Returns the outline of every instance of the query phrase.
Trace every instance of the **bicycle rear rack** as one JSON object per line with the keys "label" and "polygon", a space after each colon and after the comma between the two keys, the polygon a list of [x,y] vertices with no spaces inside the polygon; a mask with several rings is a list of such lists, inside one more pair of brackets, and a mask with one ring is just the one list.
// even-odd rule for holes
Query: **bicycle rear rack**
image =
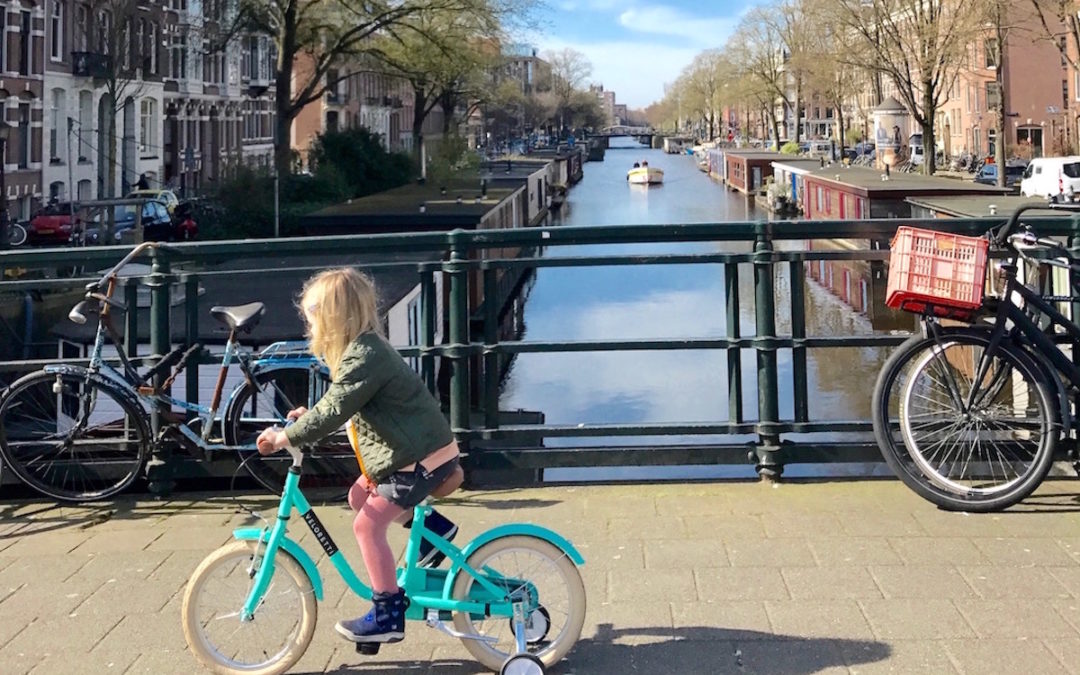
{"label": "bicycle rear rack", "polygon": [[280,341],[271,344],[266,347],[260,352],[258,357],[260,360],[281,359],[306,358],[312,357],[308,341]]}

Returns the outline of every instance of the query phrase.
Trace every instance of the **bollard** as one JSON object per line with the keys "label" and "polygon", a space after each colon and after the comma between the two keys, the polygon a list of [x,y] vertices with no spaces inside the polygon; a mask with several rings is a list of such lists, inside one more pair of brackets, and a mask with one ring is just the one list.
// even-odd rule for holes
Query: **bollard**
{"label": "bollard", "polygon": [[[150,348],[152,359],[156,362],[171,350],[170,327],[170,264],[163,251],[155,247],[151,251],[151,274],[147,283],[150,289]],[[159,498],[167,497],[171,492],[175,484],[172,474],[171,448],[158,441],[168,409],[167,404],[159,403],[151,411],[152,445],[151,457],[145,466],[149,492]],[[155,388],[162,387],[168,373],[162,372],[156,375],[153,382]]]}
{"label": "bollard", "polygon": [[[469,310],[468,273],[466,262],[467,249],[464,244],[466,234],[464,230],[456,229],[449,233],[450,251],[450,258],[445,266],[449,280],[449,337],[450,345],[447,355],[450,360],[452,368],[450,387],[450,424],[456,431],[469,429],[470,398],[469,387],[469,362],[466,350],[469,340],[468,314]],[[459,444],[463,443],[464,439],[459,438]]]}

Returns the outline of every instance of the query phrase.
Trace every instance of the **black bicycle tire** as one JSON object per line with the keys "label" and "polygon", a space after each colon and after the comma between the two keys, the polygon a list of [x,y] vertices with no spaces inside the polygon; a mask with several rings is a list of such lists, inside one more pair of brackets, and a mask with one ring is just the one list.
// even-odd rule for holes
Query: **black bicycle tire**
{"label": "black bicycle tire", "polygon": [[[909,488],[921,497],[945,510],[985,513],[1001,511],[1020,502],[1031,494],[1044,480],[1052,465],[1058,434],[1049,429],[1043,435],[1044,440],[1033,463],[1034,468],[1026,478],[1011,489],[988,499],[965,499],[961,496],[930,484],[920,471],[909,469],[906,459],[908,449],[898,447],[897,439],[893,436],[889,414],[889,391],[909,361],[924,353],[926,348],[936,343],[934,337],[915,336],[903,343],[892,353],[883,366],[876,381],[872,396],[872,408],[874,435],[884,459],[896,476]],[[1059,403],[1051,393],[1045,382],[1045,373],[1032,358],[1019,347],[1004,341],[998,346],[1013,362],[1015,366],[1025,371],[1041,400],[1048,427],[1052,427],[1057,420]],[[968,341],[986,346],[989,342],[989,329],[950,329],[943,334],[946,341]]]}
{"label": "black bicycle tire", "polygon": [[[11,384],[0,396],[0,457],[7,469],[11,470],[23,483],[44,495],[61,501],[82,502],[106,499],[123,491],[142,475],[146,463],[150,437],[147,413],[118,387],[98,376],[81,369],[69,369],[63,372],[38,371],[24,376]],[[23,466],[8,449],[4,420],[9,402],[15,398],[16,394],[41,380],[52,380],[58,376],[86,382],[100,392],[104,392],[121,407],[134,424],[137,434],[135,441],[137,457],[132,470],[123,479],[104,489],[88,492],[78,492],[58,489],[38,479]]]}
{"label": "black bicycle tire", "polygon": [[18,223],[11,223],[11,235],[9,238],[9,242],[12,247],[19,247],[26,243],[28,237],[28,233],[25,227]]}
{"label": "black bicycle tire", "polygon": [[[305,459],[305,469],[301,484],[310,491],[318,488],[331,487],[334,499],[343,496],[359,474],[351,449],[338,452],[331,457],[329,452],[320,453],[320,448],[315,448]],[[284,480],[288,464],[282,456],[264,458],[256,453],[241,450],[238,457],[254,480],[272,493],[280,494],[284,486]],[[240,430],[241,424],[239,420],[244,405],[251,396],[251,385],[245,380],[233,393],[223,419],[223,432],[226,442],[231,445],[240,445],[253,439],[245,439]],[[291,367],[270,369],[254,374],[257,383],[288,373],[304,372],[309,375],[313,372],[310,368]],[[292,401],[293,405],[303,405],[310,408],[316,401]],[[340,472],[320,471],[328,467],[343,466]],[[329,376],[321,371],[313,371],[318,373],[329,385]]]}

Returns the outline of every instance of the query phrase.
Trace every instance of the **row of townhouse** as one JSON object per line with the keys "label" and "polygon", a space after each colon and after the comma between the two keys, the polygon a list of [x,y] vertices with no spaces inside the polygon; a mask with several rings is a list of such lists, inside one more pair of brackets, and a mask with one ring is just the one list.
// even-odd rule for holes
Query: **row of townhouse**
{"label": "row of townhouse", "polygon": [[[12,128],[4,162],[10,216],[27,219],[41,201],[76,199],[83,200],[123,194],[144,175],[151,186],[166,186],[190,195],[223,176],[231,165],[268,165],[272,162],[274,117],[272,80],[276,58],[272,41],[264,36],[242,35],[220,50],[212,49],[210,38],[228,18],[226,0],[139,0],[126,3],[71,0],[9,0],[0,4],[0,95],[3,99],[3,121]],[[117,64],[116,76],[108,76],[110,58]]]}
{"label": "row of townhouse", "polygon": [[[1065,42],[1064,32],[1050,37],[1029,4],[1013,3],[1004,22],[1008,27],[1003,50],[998,48],[993,28],[988,27],[984,36],[969,43],[966,56],[936,113],[935,128],[938,149],[948,158],[967,153],[977,156],[993,155],[997,141],[997,104],[1003,88],[1006,121],[1003,126],[1007,156],[1034,157],[1080,151],[1080,74],[1060,52],[1065,48],[1073,54],[1073,61],[1080,60],[1080,49]],[[891,115],[888,110],[901,96],[886,76],[876,88],[866,73],[866,80],[853,87],[843,107],[845,128],[858,130],[867,140],[873,140],[883,117],[888,119],[887,136],[898,126],[902,144],[906,144],[910,134],[922,133],[909,114]],[[839,139],[839,114],[811,90],[804,90],[802,111],[797,122],[794,111],[778,104],[775,113],[786,138],[795,138],[796,124],[801,124],[801,139]],[[751,120],[750,114],[744,115],[752,134],[767,139],[772,133],[765,118]],[[725,110],[730,126],[738,128],[744,111]],[[790,100],[795,98],[794,79],[787,76]],[[1001,86],[996,80],[1001,69]]]}

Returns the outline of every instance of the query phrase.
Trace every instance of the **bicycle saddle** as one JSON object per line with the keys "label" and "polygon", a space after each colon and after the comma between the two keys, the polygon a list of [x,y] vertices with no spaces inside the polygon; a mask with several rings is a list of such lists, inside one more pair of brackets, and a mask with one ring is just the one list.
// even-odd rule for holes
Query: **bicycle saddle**
{"label": "bicycle saddle", "polygon": [[255,302],[236,306],[215,306],[210,309],[211,315],[220,322],[225,324],[231,329],[249,331],[257,325],[261,317],[265,312],[265,305],[261,302]]}

